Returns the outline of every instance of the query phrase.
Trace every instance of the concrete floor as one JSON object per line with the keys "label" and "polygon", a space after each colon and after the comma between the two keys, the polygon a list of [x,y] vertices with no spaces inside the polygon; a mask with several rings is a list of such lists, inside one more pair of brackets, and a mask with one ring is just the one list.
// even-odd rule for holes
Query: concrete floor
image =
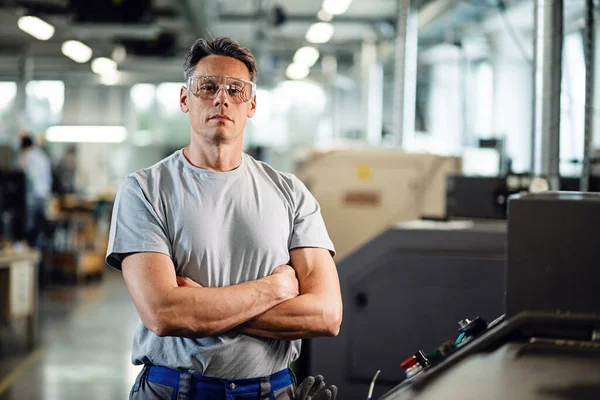
{"label": "concrete floor", "polygon": [[22,327],[15,324],[0,326],[0,400],[113,400],[126,399],[140,367],[133,366],[130,361],[132,336],[138,320],[138,316],[125,287],[121,273],[110,269],[101,282],[75,285],[53,286],[43,290],[40,299],[40,345],[31,351],[27,351],[23,341],[15,338],[21,336]]}

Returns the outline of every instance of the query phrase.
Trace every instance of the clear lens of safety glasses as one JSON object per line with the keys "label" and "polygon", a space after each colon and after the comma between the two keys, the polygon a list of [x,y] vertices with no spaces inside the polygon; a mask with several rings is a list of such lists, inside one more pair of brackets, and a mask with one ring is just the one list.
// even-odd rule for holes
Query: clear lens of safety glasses
{"label": "clear lens of safety glasses", "polygon": [[254,97],[256,90],[256,83],[236,78],[223,76],[193,76],[188,79],[187,86],[191,93],[200,99],[211,100],[215,98],[221,90],[225,91],[232,102],[237,103],[242,103],[250,101]]}

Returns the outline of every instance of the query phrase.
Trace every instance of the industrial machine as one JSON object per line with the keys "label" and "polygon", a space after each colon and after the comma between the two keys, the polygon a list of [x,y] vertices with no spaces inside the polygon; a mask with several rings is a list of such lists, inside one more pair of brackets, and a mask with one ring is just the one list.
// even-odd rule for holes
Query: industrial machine
{"label": "industrial machine", "polygon": [[[530,192],[532,180],[529,174],[509,174],[501,177],[484,177],[457,175],[448,176],[446,184],[446,217],[451,218],[506,219],[509,196]],[[580,187],[580,179],[571,177],[561,177],[560,182],[561,191],[578,191]],[[590,177],[589,190],[593,192],[600,192],[600,177]]]}
{"label": "industrial machine", "polygon": [[407,153],[397,149],[373,148],[359,149],[345,149],[321,152],[315,151],[309,154],[296,168],[296,174],[310,190],[321,206],[321,211],[331,238],[336,248],[336,261],[342,260],[345,256],[395,223],[428,217],[443,218],[446,212],[445,199],[446,176],[461,173],[461,159],[457,157],[449,157],[431,154]]}
{"label": "industrial machine", "polygon": [[600,223],[600,193],[562,192],[520,196],[510,201],[509,211],[507,259],[506,315],[511,316],[525,310],[537,310],[555,312],[582,313],[600,313],[600,291],[598,287],[600,280],[600,247],[596,230]]}
{"label": "industrial machine", "polygon": [[346,400],[365,399],[374,372],[382,370],[377,382],[377,394],[392,389],[405,375],[399,364],[416,349],[432,348],[447,339],[448,333],[455,330],[456,321],[465,317],[478,315],[489,321],[503,314],[505,234],[505,222],[480,222],[458,221],[452,222],[414,221],[393,226],[367,243],[338,263],[344,307],[343,323],[339,335],[334,338],[321,338],[305,341],[302,353],[311,375],[322,374],[339,388],[339,398]]}
{"label": "industrial machine", "polygon": [[[473,400],[502,400],[509,399],[532,400],[559,399],[579,400],[600,398],[600,317],[592,315],[572,315],[523,312],[486,330],[463,345],[458,344],[454,353],[439,363],[431,362],[426,355],[414,363],[419,371],[379,399],[386,400],[441,400],[450,399]],[[432,354],[439,354],[440,350],[436,349]]]}
{"label": "industrial machine", "polygon": [[383,396],[384,400],[469,399],[595,399],[600,397],[600,294],[597,289],[600,273],[597,262],[600,252],[593,230],[600,221],[600,194],[592,193],[556,192],[515,196],[509,201],[506,281],[506,315],[489,325],[482,318],[461,321],[458,335],[455,340],[443,341],[432,351],[415,350],[407,353],[408,357],[401,364],[404,375],[403,382]]}

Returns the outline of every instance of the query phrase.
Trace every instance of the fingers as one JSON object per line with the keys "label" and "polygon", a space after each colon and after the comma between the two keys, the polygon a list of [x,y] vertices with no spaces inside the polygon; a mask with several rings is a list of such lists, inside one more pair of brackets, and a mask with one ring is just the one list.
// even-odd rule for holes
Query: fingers
{"label": "fingers", "polygon": [[315,382],[310,392],[309,391],[309,395],[313,395],[324,389],[325,389],[326,385],[322,377],[320,381],[317,380],[317,377],[315,377]]}
{"label": "fingers", "polygon": [[338,390],[337,386],[333,385],[331,385],[328,389],[331,391],[332,395],[332,400],[336,400],[337,395],[338,391]]}
{"label": "fingers", "polygon": [[201,285],[187,277],[178,276],[176,277],[177,285],[180,287],[202,287]]}
{"label": "fingers", "polygon": [[332,400],[332,396],[333,396],[332,392],[328,389],[325,389],[320,391],[310,398],[312,400]]}
{"label": "fingers", "polygon": [[296,400],[335,400],[337,396],[338,388],[334,385],[327,386],[322,375],[318,375],[314,377],[310,376],[305,379],[296,389]]}
{"label": "fingers", "polygon": [[296,390],[296,400],[307,400],[309,395],[309,392],[315,383],[315,378],[311,376],[309,376],[300,384]]}
{"label": "fingers", "polygon": [[288,272],[295,272],[292,267],[286,264],[285,265],[281,265],[273,269],[272,273],[271,274],[281,273]]}

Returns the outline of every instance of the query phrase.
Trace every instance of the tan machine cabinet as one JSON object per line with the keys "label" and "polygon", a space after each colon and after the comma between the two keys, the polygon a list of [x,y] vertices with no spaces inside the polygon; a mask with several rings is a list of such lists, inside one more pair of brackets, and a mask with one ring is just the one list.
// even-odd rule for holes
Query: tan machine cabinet
{"label": "tan machine cabinet", "polygon": [[395,149],[381,149],[350,149],[327,151],[312,151],[297,166],[295,173],[307,186],[319,202],[328,231],[337,251],[336,260],[340,260],[348,254],[373,237],[395,223],[418,219],[423,216],[434,217],[445,217],[445,189],[446,177],[450,174],[459,174],[461,170],[461,157],[452,157],[429,154],[418,154],[408,153]]}

